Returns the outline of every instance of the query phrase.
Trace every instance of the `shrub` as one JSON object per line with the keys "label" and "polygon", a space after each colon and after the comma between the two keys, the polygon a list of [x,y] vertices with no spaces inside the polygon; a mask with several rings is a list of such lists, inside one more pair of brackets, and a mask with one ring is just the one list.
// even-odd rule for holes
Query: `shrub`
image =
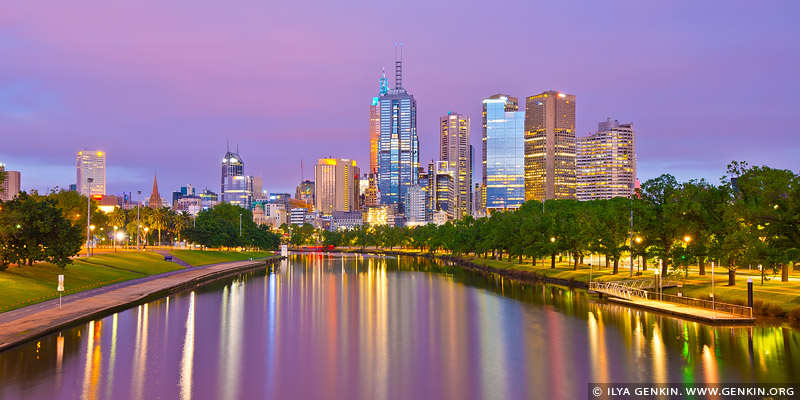
{"label": "shrub", "polygon": [[800,307],[792,309],[788,313],[787,311],[787,316],[792,320],[796,322],[800,322]]}

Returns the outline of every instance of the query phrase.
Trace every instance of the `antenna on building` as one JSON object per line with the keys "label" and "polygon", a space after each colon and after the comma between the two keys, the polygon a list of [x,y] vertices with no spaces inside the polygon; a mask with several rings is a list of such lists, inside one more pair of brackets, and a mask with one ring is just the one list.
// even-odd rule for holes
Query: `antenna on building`
{"label": "antenna on building", "polygon": [[382,76],[380,79],[380,95],[386,94],[388,91],[388,81],[386,77],[385,68],[386,67],[382,67]]}
{"label": "antenna on building", "polygon": [[396,70],[395,85],[395,89],[402,89],[402,41],[399,44],[399,59],[398,56],[398,43],[395,44],[395,58]]}
{"label": "antenna on building", "polygon": [[239,152],[239,144],[237,141],[236,149],[236,153],[238,156]]}
{"label": "antenna on building", "polygon": [[303,165],[303,161],[301,157],[301,183],[304,182],[304,176]]}

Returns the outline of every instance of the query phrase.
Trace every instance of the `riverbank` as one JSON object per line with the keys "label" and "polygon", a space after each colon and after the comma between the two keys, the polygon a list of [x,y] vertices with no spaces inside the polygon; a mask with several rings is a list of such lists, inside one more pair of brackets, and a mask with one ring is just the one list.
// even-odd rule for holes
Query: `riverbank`
{"label": "riverbank", "polygon": [[[30,266],[12,266],[0,273],[0,313],[22,308],[53,299],[57,299],[59,295],[56,289],[59,275],[65,275],[63,296],[103,287],[113,284],[183,269],[188,266],[195,267],[232,261],[240,261],[271,256],[272,252],[246,252],[195,250],[163,250],[139,252],[121,249],[117,252],[109,252],[99,253],[89,258],[74,258],[72,263],[62,269],[50,263],[40,262]],[[166,261],[164,255],[174,255],[174,262]]]}
{"label": "riverbank", "polygon": [[[622,268],[615,276],[610,268],[591,268],[581,265],[576,272],[570,262],[556,262],[556,268],[550,268],[549,259],[544,267],[540,261],[537,266],[533,266],[530,260],[524,258],[525,263],[517,263],[518,259],[500,261],[468,255],[458,256],[440,252],[432,253],[403,250],[392,250],[368,249],[363,252],[393,255],[403,255],[438,259],[451,262],[464,268],[491,273],[528,283],[540,282],[587,290],[590,277],[592,282],[604,282],[631,279],[627,271]],[[781,282],[773,278],[760,286],[760,276],[755,276],[751,273],[740,272],[737,276],[737,286],[727,286],[727,271],[717,267],[715,275],[716,279],[715,292],[717,300],[721,302],[742,305],[746,304],[747,288],[746,279],[754,279],[754,315],[761,321],[778,322],[782,319],[796,324],[800,322],[800,281]],[[691,275],[684,282],[683,287],[665,289],[663,293],[674,294],[681,293],[685,296],[708,299],[712,291],[710,275],[703,276]],[[652,266],[651,270],[633,278],[652,277],[653,271]],[[358,252],[362,250],[347,250]],[[709,275],[711,270],[707,265]]]}
{"label": "riverbank", "polygon": [[64,297],[59,310],[59,299],[46,301],[40,305],[0,314],[0,351],[62,329],[71,325],[101,317],[169,294],[188,289],[207,282],[280,261],[282,257],[275,255],[265,259],[240,261],[212,265],[198,268],[189,268],[107,286]]}

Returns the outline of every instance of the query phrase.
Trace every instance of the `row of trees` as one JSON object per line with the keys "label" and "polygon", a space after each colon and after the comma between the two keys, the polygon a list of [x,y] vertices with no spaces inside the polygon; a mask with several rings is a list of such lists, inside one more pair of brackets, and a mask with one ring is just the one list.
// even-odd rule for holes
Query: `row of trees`
{"label": "row of trees", "polygon": [[[733,162],[718,186],[701,179],[680,183],[671,175],[662,175],[643,184],[633,199],[618,198],[584,202],[569,200],[528,201],[515,211],[497,212],[486,218],[476,219],[469,217],[440,226],[429,225],[412,228],[371,227],[363,226],[346,232],[322,232],[323,245],[374,246],[389,248],[400,246],[430,251],[443,249],[457,255],[471,253],[502,259],[504,255],[536,263],[538,258],[549,257],[552,268],[558,255],[569,255],[576,270],[588,254],[602,254],[617,274],[621,258],[631,254],[642,259],[646,270],[648,260],[661,262],[662,274],[686,274],[690,263],[698,265],[700,275],[705,275],[707,263],[713,261],[729,270],[729,285],[734,285],[736,269],[747,265],[763,265],[762,271],[781,272],[783,281],[788,281],[788,267],[800,260],[800,178],[792,171],[750,166],[745,163]],[[292,238],[302,242],[312,236],[297,236],[294,232],[302,229],[293,230]]]}

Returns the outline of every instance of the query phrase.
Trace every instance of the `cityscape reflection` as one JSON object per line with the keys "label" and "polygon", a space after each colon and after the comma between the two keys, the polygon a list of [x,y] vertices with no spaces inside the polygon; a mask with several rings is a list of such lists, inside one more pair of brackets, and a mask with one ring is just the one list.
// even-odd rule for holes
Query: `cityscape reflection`
{"label": "cityscape reflection", "polygon": [[800,332],[791,328],[761,325],[753,327],[714,327],[588,299],[586,292],[553,286],[524,284],[495,276],[464,271],[445,262],[411,258],[317,254],[295,255],[273,270],[252,271],[161,300],[80,325],[0,353],[0,398],[50,399],[72,393],[83,398],[189,398],[203,396],[223,398],[344,398],[379,399],[410,398],[586,398],[586,382],[794,382],[800,372]]}

